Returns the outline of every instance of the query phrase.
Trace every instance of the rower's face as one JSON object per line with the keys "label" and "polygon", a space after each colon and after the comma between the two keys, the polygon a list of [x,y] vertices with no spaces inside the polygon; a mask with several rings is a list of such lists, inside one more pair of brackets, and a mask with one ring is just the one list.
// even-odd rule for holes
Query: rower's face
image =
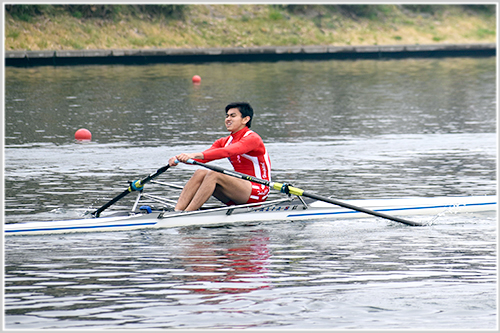
{"label": "rower's face", "polygon": [[226,114],[225,125],[228,131],[232,133],[234,133],[242,129],[246,126],[246,123],[250,120],[249,116],[244,117],[243,118],[241,113],[238,108],[233,108],[228,110]]}

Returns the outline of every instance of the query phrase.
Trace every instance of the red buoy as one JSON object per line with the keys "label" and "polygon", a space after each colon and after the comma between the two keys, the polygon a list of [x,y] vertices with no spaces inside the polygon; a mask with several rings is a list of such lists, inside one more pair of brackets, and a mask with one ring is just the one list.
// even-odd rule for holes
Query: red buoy
{"label": "red buoy", "polygon": [[195,83],[200,83],[201,81],[201,77],[198,75],[194,75],[192,78],[192,82]]}
{"label": "red buoy", "polygon": [[80,128],[82,129],[78,129],[75,134],[75,139],[79,141],[90,141],[92,135],[90,131],[84,128]]}

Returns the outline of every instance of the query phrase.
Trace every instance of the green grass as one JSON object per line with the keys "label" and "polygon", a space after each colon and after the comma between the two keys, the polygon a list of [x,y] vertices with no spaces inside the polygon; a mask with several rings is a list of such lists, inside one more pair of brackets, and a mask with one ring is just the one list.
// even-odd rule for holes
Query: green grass
{"label": "green grass", "polygon": [[[129,7],[117,6],[115,12],[103,7],[111,17],[86,17],[85,7],[79,7],[71,13],[53,9],[49,6],[44,7],[48,14],[35,16],[33,7],[24,4],[16,16],[5,14],[5,50],[109,49],[235,47],[307,45],[373,45],[496,42],[496,17],[491,11],[469,6],[449,5],[444,6],[422,5],[347,5],[343,6],[309,5],[191,5],[183,7],[183,15],[168,17],[159,15],[125,14]],[[171,7],[163,6],[165,10]]]}
{"label": "green grass", "polygon": [[16,29],[11,29],[6,35],[7,38],[11,38],[15,40],[16,39],[21,35],[21,31],[20,31]]}
{"label": "green grass", "polygon": [[479,28],[476,30],[476,34],[479,39],[484,39],[490,37],[494,37],[496,36],[496,32],[493,30],[483,28]]}

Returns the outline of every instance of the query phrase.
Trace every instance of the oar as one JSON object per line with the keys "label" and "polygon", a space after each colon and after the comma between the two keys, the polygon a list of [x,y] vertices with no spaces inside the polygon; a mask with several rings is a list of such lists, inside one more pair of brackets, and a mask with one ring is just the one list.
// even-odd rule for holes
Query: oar
{"label": "oar", "polygon": [[133,181],[127,189],[111,200],[92,213],[90,214],[94,217],[99,217],[101,212],[103,211],[124,197],[128,194],[134,191],[138,191],[142,190],[143,186],[167,170],[171,166],[167,165],[160,168],[155,172],[140,180]]}
{"label": "oar", "polygon": [[333,199],[305,191],[301,189],[290,186],[287,184],[272,182],[234,171],[225,169],[217,166],[205,164],[192,159],[188,159],[187,163],[204,167],[214,171],[256,183],[264,185],[287,194],[290,194],[307,197],[317,200],[322,201],[336,205],[356,211],[402,223],[412,226],[422,226],[423,224],[392,216],[379,212],[374,211],[361,207],[359,207]]}

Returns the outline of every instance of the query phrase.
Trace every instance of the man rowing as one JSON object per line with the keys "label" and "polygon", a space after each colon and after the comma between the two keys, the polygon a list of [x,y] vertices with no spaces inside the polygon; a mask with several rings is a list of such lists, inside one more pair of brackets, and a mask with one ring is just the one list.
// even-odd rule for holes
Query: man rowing
{"label": "man rowing", "polygon": [[[181,153],[169,159],[169,166],[176,166],[180,161],[185,163],[191,158],[203,163],[228,157],[235,171],[270,181],[271,175],[270,159],[265,146],[260,136],[250,129],[253,116],[253,109],[247,102],[229,103],[225,108],[226,115],[225,125],[231,135],[216,140],[210,148],[202,152],[194,153]],[[270,190],[268,186],[258,184],[213,171],[198,169],[192,176],[183,189],[174,210],[181,211],[193,211],[199,209],[212,195],[227,205],[263,202],[267,199]]]}

